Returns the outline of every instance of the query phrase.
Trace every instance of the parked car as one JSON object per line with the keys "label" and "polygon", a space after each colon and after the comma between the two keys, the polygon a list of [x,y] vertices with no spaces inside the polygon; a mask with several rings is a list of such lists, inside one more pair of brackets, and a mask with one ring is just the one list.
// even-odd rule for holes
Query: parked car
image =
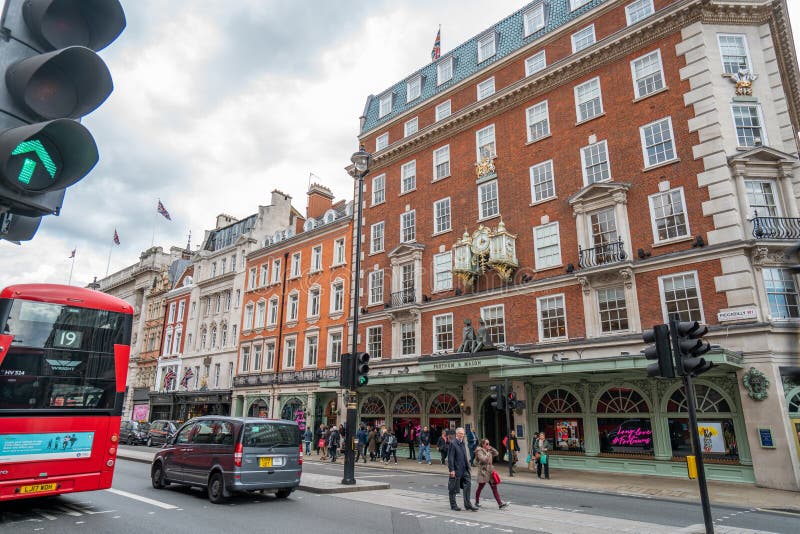
{"label": "parked car", "polygon": [[152,486],[158,490],[171,483],[204,488],[211,502],[217,504],[235,492],[258,491],[274,491],[278,498],[287,498],[300,483],[303,457],[299,426],[295,421],[216,416],[203,416],[189,421],[183,425],[165,447],[156,452],[151,468]]}
{"label": "parked car", "polygon": [[148,433],[147,444],[148,446],[159,445],[163,445],[177,432],[177,422],[166,420],[157,420],[150,423],[150,427]]}
{"label": "parked car", "polygon": [[132,445],[147,443],[149,435],[150,424],[145,422],[139,422],[131,420],[124,420],[121,422],[120,433],[120,443]]}

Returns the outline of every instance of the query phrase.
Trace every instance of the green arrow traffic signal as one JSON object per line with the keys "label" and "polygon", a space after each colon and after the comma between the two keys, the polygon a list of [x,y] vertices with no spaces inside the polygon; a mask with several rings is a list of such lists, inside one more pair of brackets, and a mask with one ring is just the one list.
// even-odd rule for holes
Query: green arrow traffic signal
{"label": "green arrow traffic signal", "polygon": [[[32,152],[36,154],[52,179],[55,179],[57,167],[50,155],[41,142],[36,139],[21,142],[11,153],[13,155],[27,154]],[[29,185],[37,165],[36,161],[26,157],[17,178],[19,182]]]}

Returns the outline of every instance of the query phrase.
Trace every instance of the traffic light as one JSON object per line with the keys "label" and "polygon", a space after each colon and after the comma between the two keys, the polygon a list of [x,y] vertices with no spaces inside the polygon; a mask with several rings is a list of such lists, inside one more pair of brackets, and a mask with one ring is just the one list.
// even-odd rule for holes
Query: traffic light
{"label": "traffic light", "polygon": [[345,389],[352,390],[354,386],[355,370],[355,361],[354,356],[350,353],[345,353],[341,355],[340,364],[340,387]]}
{"label": "traffic light", "polygon": [[495,410],[500,411],[504,411],[506,399],[504,391],[504,386],[501,384],[491,385],[490,388],[491,392],[490,397],[491,401],[491,405]]}
{"label": "traffic light", "polygon": [[516,391],[515,393],[513,390],[506,392],[506,396],[507,402],[509,409],[513,410],[516,409],[517,399]]}
{"label": "traffic light", "polygon": [[13,214],[10,212],[0,213],[0,239],[4,239],[16,243],[29,240],[35,235],[41,221],[41,217],[29,217]]}
{"label": "traffic light", "polygon": [[368,384],[368,375],[370,367],[369,366],[370,355],[365,352],[359,352],[355,354],[354,363],[354,368],[355,366],[353,385],[354,389]]}
{"label": "traffic light", "polygon": [[670,324],[674,325],[678,352],[680,356],[679,371],[682,375],[686,375],[697,376],[709,370],[714,366],[713,362],[708,362],[701,356],[710,350],[710,344],[701,338],[708,333],[708,328],[696,321],[688,321],[686,322],[674,321]]}
{"label": "traffic light", "polygon": [[4,74],[5,86],[0,85],[0,211],[33,218],[60,213],[66,188],[86,177],[100,157],[91,133],[77,121],[100,106],[114,89],[108,68],[96,52],[113,42],[126,27],[125,15],[119,0],[6,0],[0,24],[0,67]]}
{"label": "traffic light", "polygon": [[675,371],[669,336],[670,336],[669,328],[666,324],[655,325],[652,329],[645,330],[642,334],[642,338],[645,343],[655,343],[646,347],[643,352],[647,360],[657,360],[657,363],[652,363],[647,366],[647,373],[649,377],[675,378]]}

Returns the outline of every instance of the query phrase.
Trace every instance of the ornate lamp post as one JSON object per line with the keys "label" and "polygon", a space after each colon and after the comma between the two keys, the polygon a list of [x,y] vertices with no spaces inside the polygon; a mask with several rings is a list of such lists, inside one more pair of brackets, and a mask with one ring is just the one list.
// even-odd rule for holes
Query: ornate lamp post
{"label": "ornate lamp post", "polygon": [[[353,278],[354,292],[352,338],[352,345],[351,354],[355,355],[357,351],[359,307],[360,283],[360,267],[363,199],[363,190],[364,178],[368,172],[371,159],[371,155],[362,147],[352,155],[351,160],[354,167],[352,173],[353,177],[358,180],[356,236],[356,257],[354,265],[354,274]],[[352,485],[356,484],[355,475],[354,444],[356,424],[356,396],[354,391],[349,391],[347,397],[346,430],[347,434],[344,452],[345,458],[343,484]]]}

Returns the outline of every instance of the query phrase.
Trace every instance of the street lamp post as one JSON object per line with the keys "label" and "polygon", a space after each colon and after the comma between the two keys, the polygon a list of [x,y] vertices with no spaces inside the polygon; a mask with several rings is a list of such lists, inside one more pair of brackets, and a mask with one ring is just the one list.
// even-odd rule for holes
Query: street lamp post
{"label": "street lamp post", "polygon": [[[352,347],[351,354],[355,357],[357,350],[360,288],[360,269],[362,222],[363,190],[364,178],[369,170],[371,155],[362,147],[350,157],[354,167],[351,175],[358,180],[356,236],[355,240],[356,244],[353,282],[354,286],[354,292],[352,338]],[[342,484],[349,485],[355,485],[355,459],[354,448],[357,404],[355,391],[350,391],[345,393],[347,397],[346,430],[347,434],[344,453],[345,458]]]}

